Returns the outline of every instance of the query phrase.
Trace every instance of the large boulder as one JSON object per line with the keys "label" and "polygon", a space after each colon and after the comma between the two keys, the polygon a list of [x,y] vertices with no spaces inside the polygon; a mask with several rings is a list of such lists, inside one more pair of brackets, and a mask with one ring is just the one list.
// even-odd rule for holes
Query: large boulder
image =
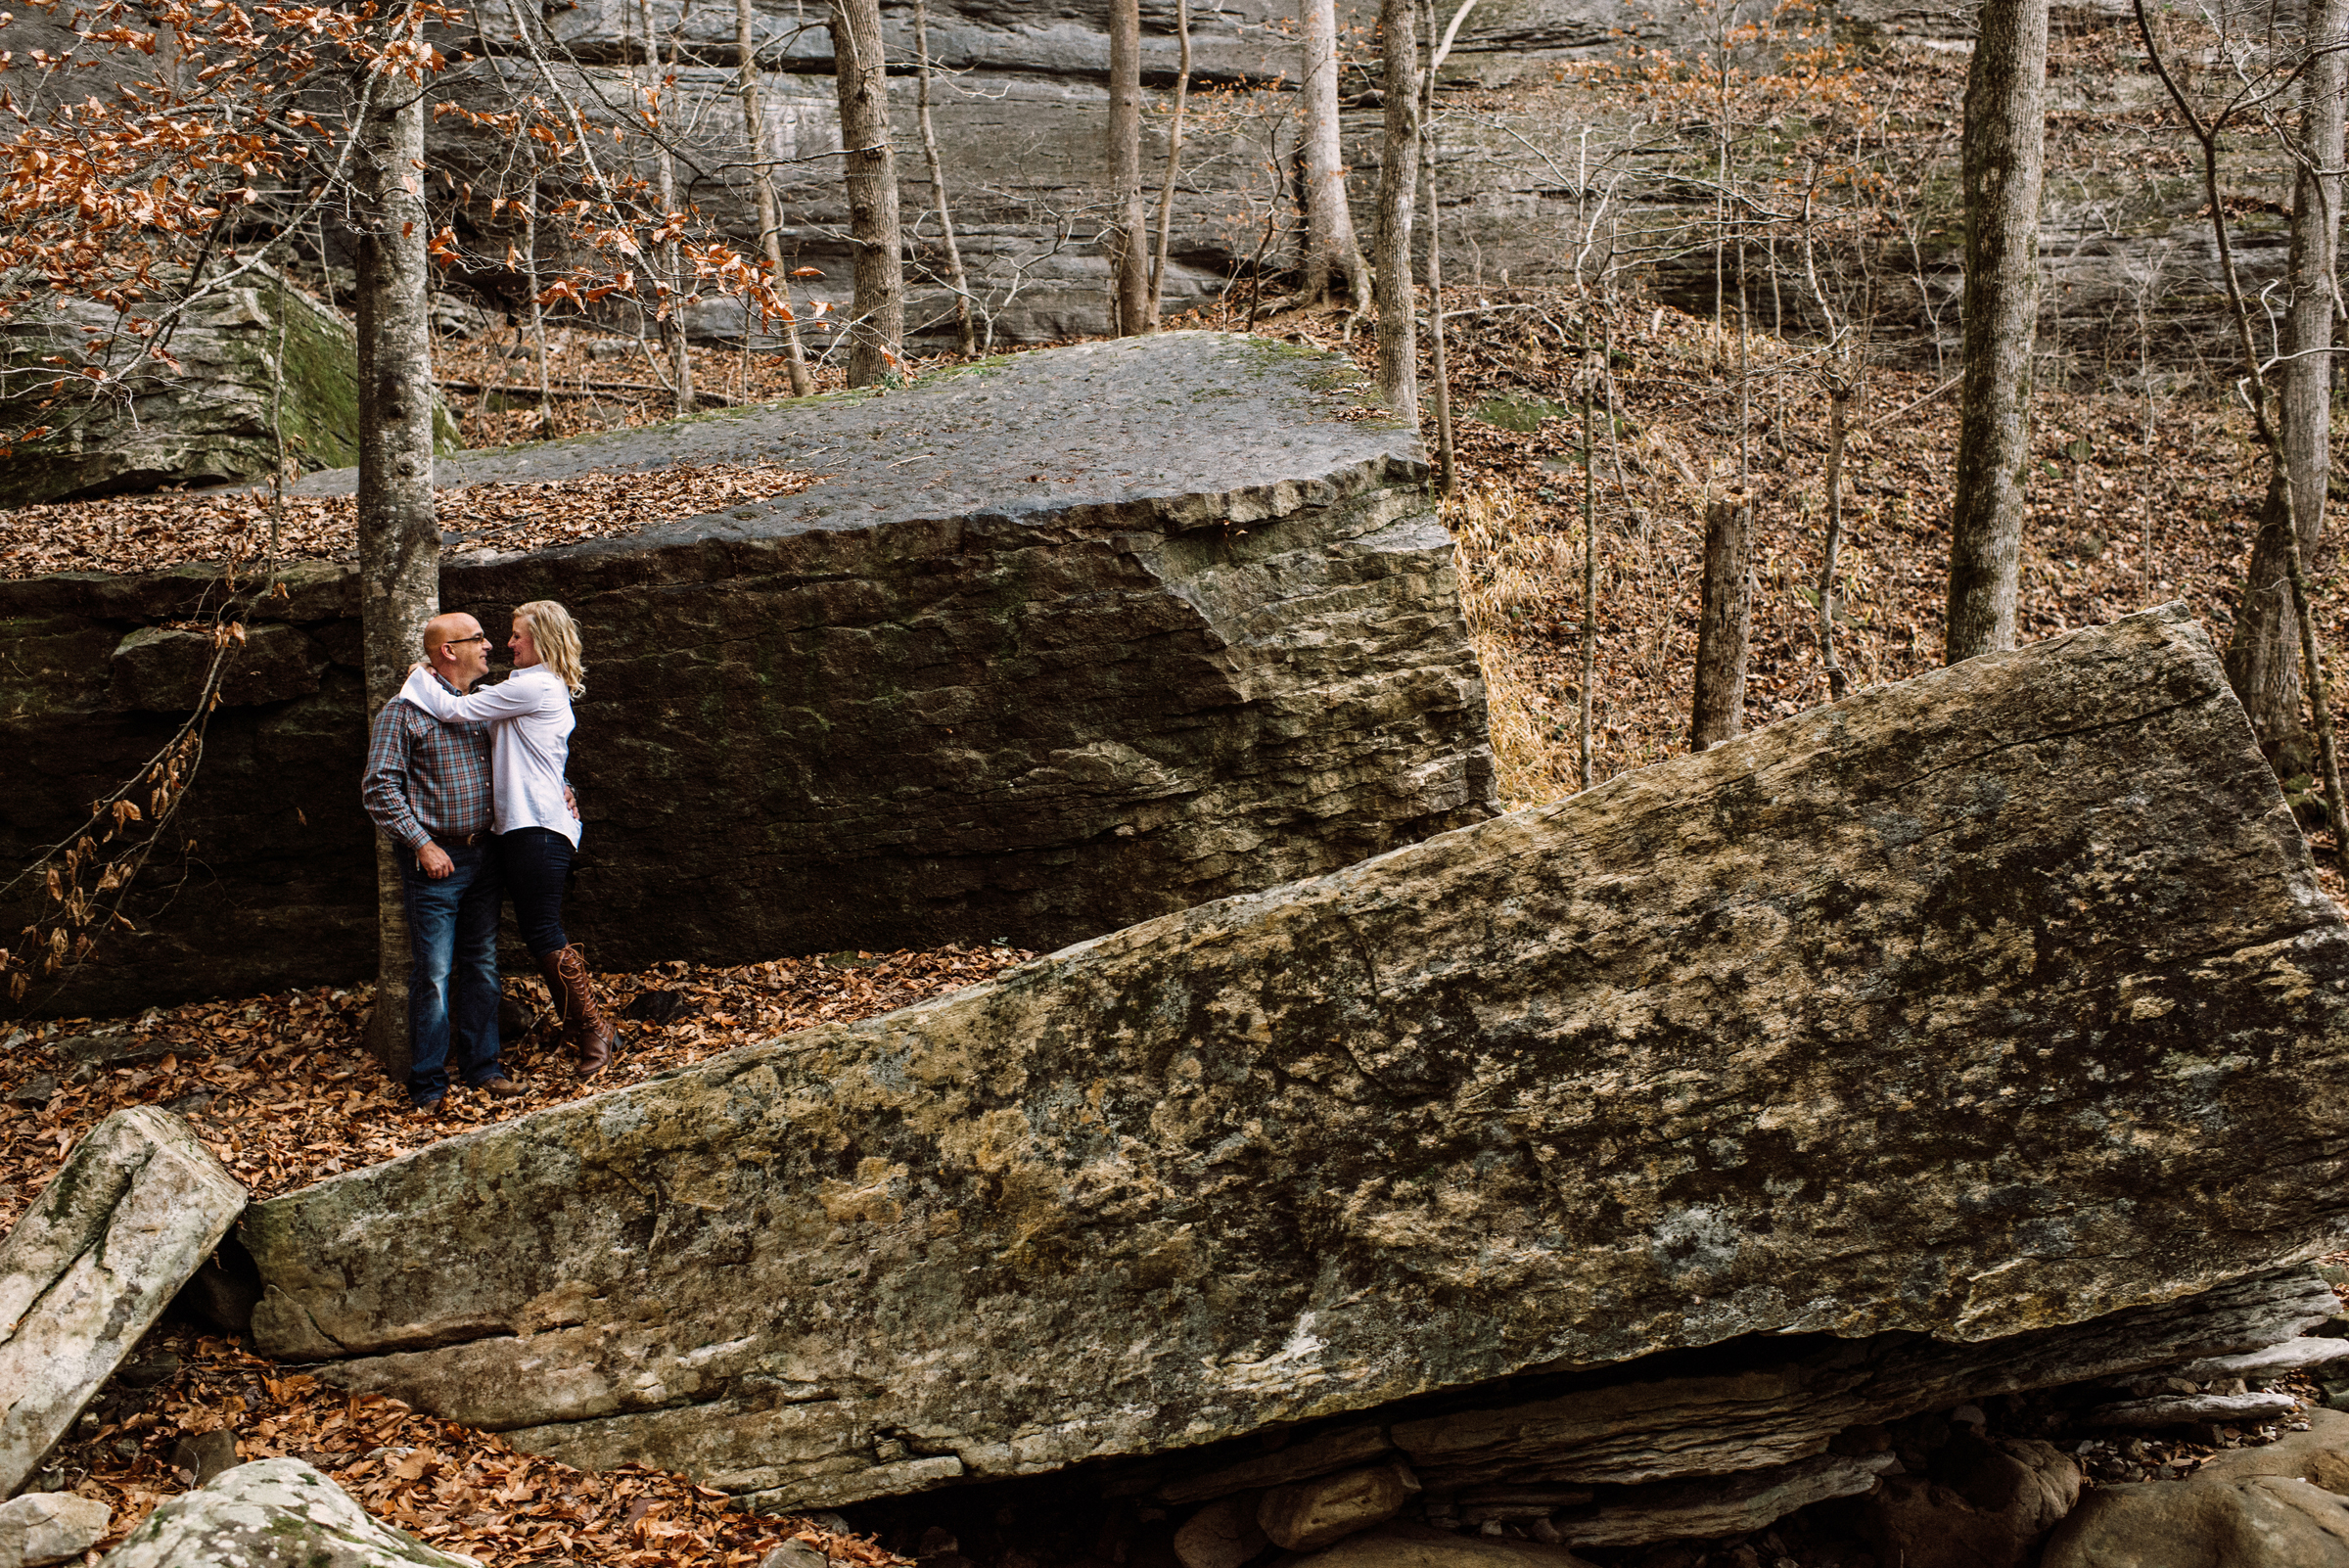
{"label": "large boulder", "polygon": [[[346,464],[357,458],[356,337],[345,318],[260,264],[187,306],[167,337],[168,359],[142,356],[137,345],[102,361],[88,353],[89,333],[111,334],[119,324],[113,308],[73,297],[51,296],[0,326],[0,354],[20,370],[10,385],[24,388],[23,368],[63,355],[64,392],[45,383],[17,392],[0,409],[0,427],[44,426],[50,434],[16,443],[0,470],[0,507],[174,485],[199,485],[265,477],[279,459],[278,421],[288,454],[309,469]],[[106,364],[116,379],[101,382],[77,377],[82,364]]]}
{"label": "large boulder", "polygon": [[[2175,607],[1876,690],[1549,806],[1441,836],[1328,876],[1158,919],[1062,951],[985,986],[852,1027],[811,1030],[462,1138],[256,1207],[244,1229],[266,1290],[253,1323],[259,1346],[584,1467],[655,1461],[771,1506],[840,1500],[1182,1448],[1532,1373],[1554,1375],[1748,1336],[1933,1336],[1905,1360],[1882,1339],[1819,1355],[1827,1396],[1882,1373],[1875,1407],[1928,1407],[1936,1344],[1995,1382],[2120,1309],[2204,1317],[2239,1277],[2321,1253],[2341,1233],[2349,1056],[2349,941],[2202,631]],[[2264,1338],[2172,1333],[2113,1371],[2256,1348],[2323,1321],[2302,1274]],[[1706,1473],[1797,1464],[1828,1446],[1816,1428],[1788,1452],[1692,1465]],[[1460,1442],[1409,1463],[1430,1490],[1480,1457]],[[1680,1473],[1621,1450],[1610,1482]]]}
{"label": "large boulder", "polygon": [[[742,409],[642,430],[442,461],[440,483],[530,482],[690,462],[779,461],[830,476],[803,492],[585,544],[517,555],[455,557],[442,574],[441,603],[477,613],[501,643],[515,603],[553,597],[580,620],[589,673],[571,759],[588,827],[566,926],[603,967],[1001,940],[1047,948],[1200,902],[1320,872],[1490,814],[1494,782],[1482,680],[1459,609],[1451,540],[1430,510],[1418,437],[1362,410],[1360,379],[1347,360],[1219,334],[1172,334],[986,363],[903,389]],[[207,733],[203,769],[175,829],[200,843],[206,875],[142,904],[49,1004],[69,1014],[359,978],[375,968],[374,833],[357,798],[365,742],[356,580],[346,569],[318,563],[253,611]],[[57,576],[0,584],[0,751],[25,760],[0,811],[0,859],[60,839],[172,733],[212,654],[208,640],[165,627],[214,587],[210,574],[190,570],[131,577]],[[345,471],[303,481],[310,493],[351,487]]]}
{"label": "large boulder", "polygon": [[481,1568],[476,1558],[440,1550],[370,1516],[331,1479],[300,1459],[272,1457],[226,1470],[204,1488],[164,1500],[103,1562],[103,1568],[214,1568],[227,1563],[242,1568]]}
{"label": "large boulder", "polygon": [[178,1117],[155,1107],[137,1107],[112,1114],[82,1138],[37,1199],[0,1243],[0,1497],[16,1492],[118,1364],[223,1238],[246,1206],[248,1194]]}

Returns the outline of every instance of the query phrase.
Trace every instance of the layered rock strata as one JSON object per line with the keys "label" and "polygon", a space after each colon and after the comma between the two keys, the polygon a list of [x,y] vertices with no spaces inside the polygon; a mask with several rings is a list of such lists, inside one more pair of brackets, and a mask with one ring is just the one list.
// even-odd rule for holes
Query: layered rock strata
{"label": "layered rock strata", "polygon": [[15,1492],[228,1231],[246,1206],[247,1193],[178,1117],[154,1107],[137,1107],[111,1115],[84,1137],[0,1245],[0,1498]]}
{"label": "layered rock strata", "polygon": [[[613,538],[525,554],[456,556],[443,573],[442,605],[476,612],[502,645],[514,603],[562,600],[582,624],[589,671],[571,759],[587,824],[568,927],[603,967],[1002,939],[1046,948],[1185,906],[1316,873],[1490,814],[1493,784],[1482,681],[1459,611],[1451,542],[1428,509],[1418,438],[1366,411],[1350,363],[1243,338],[1175,333],[986,363],[906,389],[729,411],[670,425],[443,461],[440,483],[533,482],[601,470],[757,459],[806,466],[828,477],[806,491]],[[135,936],[116,935],[49,1006],[80,1012],[360,977],[374,966],[373,831],[357,801],[365,739],[355,581],[346,569],[305,567],[253,610],[183,821],[201,860]],[[205,573],[0,581],[0,748],[28,761],[0,811],[0,851],[57,841],[172,732],[212,653],[208,637],[157,627],[214,588]],[[303,482],[311,494],[350,486],[348,471]]]}
{"label": "layered rock strata", "polygon": [[[1216,1443],[1275,1427],[1378,1410],[1367,1433],[1326,1433],[1327,1474],[1403,1446],[1424,1487],[1543,1478],[1624,1484],[1803,1463],[1870,1410],[1929,1407],[1957,1378],[2065,1380],[2246,1350],[2300,1334],[2333,1310],[2313,1276],[2230,1283],[2315,1255],[2340,1236],[2349,1058],[2349,930],[2317,886],[2301,840],[2196,623],[2175,607],[1859,696],[1553,805],[1448,834],[1324,877],[1142,923],[948,997],[849,1028],[810,1030],[321,1184],[255,1209],[244,1228],[266,1288],[253,1326],[262,1347],[582,1466],[656,1461],[772,1506],[843,1500]],[[1829,1336],[1728,1388],[1631,1391],[1405,1441],[1398,1405],[1758,1335]],[[2094,1360],[2103,1317],[2133,1308],[2187,1324]],[[1877,1335],[1931,1336],[1895,1356]],[[1665,1406],[1620,1423],[1603,1407]],[[1512,1445],[1538,1419],[1539,1453]]]}

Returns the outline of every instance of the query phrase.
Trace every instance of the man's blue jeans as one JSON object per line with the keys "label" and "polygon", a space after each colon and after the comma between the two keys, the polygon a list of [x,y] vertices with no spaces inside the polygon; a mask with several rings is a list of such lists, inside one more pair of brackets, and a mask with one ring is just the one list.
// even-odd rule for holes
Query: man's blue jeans
{"label": "man's blue jeans", "polygon": [[449,1087],[451,1054],[467,1084],[480,1084],[499,1076],[498,1009],[500,996],[496,945],[501,894],[496,855],[485,837],[472,846],[443,847],[455,866],[450,876],[435,880],[421,873],[412,851],[400,851],[412,961],[408,990],[412,1060],[409,1078],[410,1100],[421,1107],[438,1101]]}

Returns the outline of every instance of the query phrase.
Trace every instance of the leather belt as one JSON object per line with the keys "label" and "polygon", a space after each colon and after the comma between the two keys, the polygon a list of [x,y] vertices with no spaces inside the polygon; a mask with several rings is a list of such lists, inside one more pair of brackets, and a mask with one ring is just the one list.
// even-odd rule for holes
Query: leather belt
{"label": "leather belt", "polygon": [[434,844],[444,849],[472,847],[484,841],[490,835],[484,832],[463,835],[450,835],[437,834],[430,835]]}

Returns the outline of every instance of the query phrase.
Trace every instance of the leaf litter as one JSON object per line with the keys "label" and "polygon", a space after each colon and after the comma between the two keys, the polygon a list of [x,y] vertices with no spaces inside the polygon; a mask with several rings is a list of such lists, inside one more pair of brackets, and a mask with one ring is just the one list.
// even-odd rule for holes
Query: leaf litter
{"label": "leaf litter", "polygon": [[[727,1050],[819,1024],[849,1023],[985,982],[1036,955],[1020,948],[949,946],[925,950],[845,952],[732,966],[670,963],[597,979],[603,999],[620,1018],[622,1044],[604,1075],[581,1081],[544,1018],[544,994],[534,980],[508,979],[505,1013],[522,1028],[501,1055],[528,1094],[503,1103],[455,1086],[438,1114],[412,1111],[361,1045],[372,988],[309,988],[262,997],[192,1003],[122,1019],[61,1018],[0,1036],[0,1232],[6,1232],[61,1167],[68,1149],[109,1113],[151,1103],[176,1111],[259,1201],[476,1128],[641,1081]],[[746,1568],[792,1536],[852,1568],[890,1568],[907,1561],[822,1520],[734,1512],[723,1495],[642,1465],[592,1474],[515,1452],[501,1439],[420,1413],[392,1398],[345,1395],[253,1354],[239,1342],[167,1317],[117,1373],[51,1461],[45,1484],[102,1499],[115,1510],[106,1547],[116,1544],[156,1505],[193,1482],[172,1460],[185,1437],[214,1430],[234,1433],[240,1460],[295,1455],[335,1477],[375,1516],[491,1565],[571,1561],[660,1568],[705,1563]]]}

